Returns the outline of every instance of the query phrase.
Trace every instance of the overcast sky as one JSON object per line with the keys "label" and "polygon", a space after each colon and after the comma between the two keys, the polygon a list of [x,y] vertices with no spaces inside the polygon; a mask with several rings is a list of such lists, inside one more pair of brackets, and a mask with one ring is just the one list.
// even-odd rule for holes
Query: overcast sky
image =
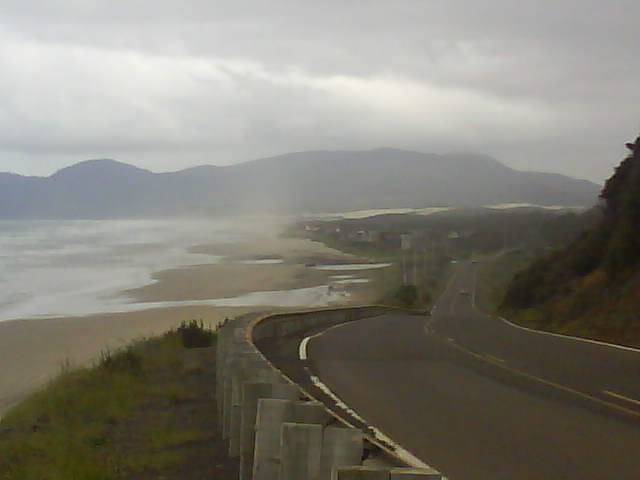
{"label": "overcast sky", "polygon": [[640,133],[640,62],[636,59],[640,45],[640,3],[636,0],[322,0],[213,1],[209,0],[0,0],[0,171],[45,175],[80,160],[109,157],[156,171],[176,170],[199,164],[228,164],[285,152],[316,149],[366,149],[386,146],[438,153],[468,151],[490,154],[514,168],[558,172],[602,182],[625,155],[624,143]]}

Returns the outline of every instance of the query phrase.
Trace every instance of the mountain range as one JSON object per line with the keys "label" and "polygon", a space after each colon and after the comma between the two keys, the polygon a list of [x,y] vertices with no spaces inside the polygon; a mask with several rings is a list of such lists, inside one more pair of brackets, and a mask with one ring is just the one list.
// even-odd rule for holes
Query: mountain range
{"label": "mountain range", "polygon": [[468,154],[438,155],[386,148],[364,151],[313,151],[293,153],[227,166],[201,166],[168,173],[156,173],[109,159],[90,160],[62,169],[48,177],[23,176],[11,173],[0,173],[0,219],[87,219],[183,216],[244,213],[298,213],[331,212],[378,208],[418,208],[434,206],[477,206],[506,203],[527,203],[543,205],[590,206],[596,201],[600,187],[594,183],[557,174],[515,170],[488,156]]}

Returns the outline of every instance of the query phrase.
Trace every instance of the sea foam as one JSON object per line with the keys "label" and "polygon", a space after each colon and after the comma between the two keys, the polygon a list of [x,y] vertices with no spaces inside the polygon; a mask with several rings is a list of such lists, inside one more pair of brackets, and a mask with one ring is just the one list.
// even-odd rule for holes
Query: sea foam
{"label": "sea foam", "polygon": [[239,241],[242,234],[234,231],[232,224],[222,221],[166,220],[128,220],[124,221],[0,221],[0,320],[16,318],[46,317],[113,311],[117,306],[121,310],[123,300],[112,298],[117,291],[150,284],[152,272],[193,264],[217,263],[220,257],[187,252],[193,244]]}

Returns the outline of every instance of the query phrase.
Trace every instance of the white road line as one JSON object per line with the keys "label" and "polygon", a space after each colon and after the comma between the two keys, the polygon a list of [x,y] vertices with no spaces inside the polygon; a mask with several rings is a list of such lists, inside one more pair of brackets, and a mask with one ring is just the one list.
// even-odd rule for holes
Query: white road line
{"label": "white road line", "polygon": [[299,346],[299,356],[300,360],[306,361],[307,359],[307,346],[312,337],[310,336],[309,336],[304,338],[301,342]]}
{"label": "white road line", "polygon": [[611,391],[603,390],[602,393],[621,400],[638,405],[640,405],[640,400],[637,400]]}
{"label": "white road line", "polygon": [[336,406],[355,419],[367,426],[377,440],[393,447],[396,456],[415,468],[427,469],[432,468],[385,434],[377,428],[371,425],[353,409],[349,406],[315,375],[311,375],[310,379],[315,386],[333,400],[336,404]]}
{"label": "white road line", "polygon": [[569,340],[577,341],[594,344],[616,349],[628,351],[635,353],[640,353],[640,349],[596,340],[559,334],[551,332],[536,330],[516,324],[502,317],[496,317],[509,325],[516,328],[543,335],[551,336]]}
{"label": "white road line", "polygon": [[636,353],[640,353],[640,349],[622,345],[607,342],[561,334],[539,330],[537,330],[522,326],[508,320],[503,317],[496,317],[484,313],[479,310],[475,302],[475,294],[477,287],[477,271],[474,279],[473,296],[473,309],[479,314],[485,315],[491,318],[498,318],[506,324],[519,329],[538,334],[556,337],[564,339],[589,343]]}
{"label": "white road line", "polygon": [[[385,434],[377,428],[372,426],[352,408],[350,407],[322,382],[318,376],[312,374],[307,367],[305,369],[312,383],[320,390],[333,399],[337,406],[350,415],[368,427],[376,439],[393,447],[395,456],[404,460],[407,464],[417,468],[432,468]],[[316,336],[320,336],[328,331],[343,326],[351,322],[345,322],[347,323],[335,325],[314,335],[306,337],[301,341],[298,352],[300,360],[307,361],[307,347],[310,340]]]}
{"label": "white road line", "polygon": [[504,363],[506,363],[507,362],[503,359],[489,354],[485,354],[484,356],[489,359],[495,362]]}

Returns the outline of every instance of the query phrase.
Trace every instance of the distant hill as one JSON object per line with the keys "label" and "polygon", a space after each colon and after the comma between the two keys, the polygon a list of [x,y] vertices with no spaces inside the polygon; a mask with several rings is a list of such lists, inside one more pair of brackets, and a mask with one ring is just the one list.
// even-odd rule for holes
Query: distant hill
{"label": "distant hill", "polygon": [[600,195],[602,205],[600,218],[596,225],[567,246],[533,263],[530,268],[515,276],[509,287],[502,306],[503,313],[525,320],[534,327],[640,346],[640,137],[635,144],[628,145],[632,152],[617,168],[614,174],[606,183]]}
{"label": "distant hill", "polygon": [[595,202],[599,187],[593,183],[557,174],[517,171],[489,157],[480,155],[439,155],[392,149],[378,149],[366,151],[316,151],[293,153],[224,167],[202,166],[171,173],[156,173],[112,160],[90,160],[63,169],[49,177],[27,177],[0,172],[0,218],[119,218],[194,215],[246,212],[330,212],[376,208],[447,206],[469,207],[505,203],[528,203],[546,205],[588,206]]}

